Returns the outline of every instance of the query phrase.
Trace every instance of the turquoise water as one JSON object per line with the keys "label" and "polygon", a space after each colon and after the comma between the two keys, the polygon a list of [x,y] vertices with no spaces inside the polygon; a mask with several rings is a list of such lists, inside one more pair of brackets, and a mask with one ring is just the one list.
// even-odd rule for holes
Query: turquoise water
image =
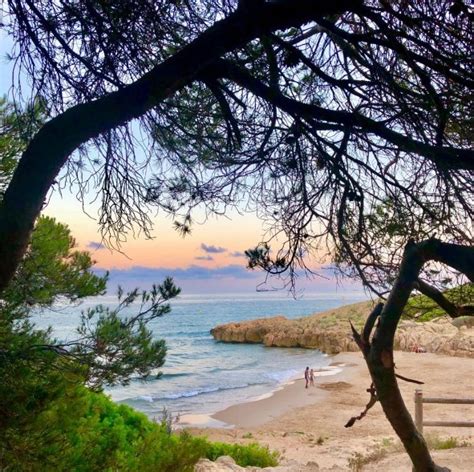
{"label": "turquoise water", "polygon": [[[106,389],[114,400],[127,403],[153,417],[159,417],[164,407],[174,415],[199,414],[211,414],[233,404],[259,397],[276,389],[280,385],[296,377],[301,377],[306,366],[317,368],[328,366],[331,360],[317,350],[270,348],[258,345],[229,344],[216,342],[208,332],[217,324],[282,314],[289,318],[295,318],[363,300],[365,295],[359,292],[341,292],[305,294],[303,298],[295,300],[280,292],[265,292],[248,294],[184,295],[172,302],[172,313],[152,322],[150,326],[157,338],[165,338],[168,348],[168,353],[161,378],[145,382],[136,380],[126,387],[114,387]],[[54,327],[55,333],[60,339],[71,339],[81,310],[98,303],[114,305],[115,298],[106,296],[90,299],[79,307],[65,307],[58,311],[44,313],[37,321],[40,326],[50,325]]]}

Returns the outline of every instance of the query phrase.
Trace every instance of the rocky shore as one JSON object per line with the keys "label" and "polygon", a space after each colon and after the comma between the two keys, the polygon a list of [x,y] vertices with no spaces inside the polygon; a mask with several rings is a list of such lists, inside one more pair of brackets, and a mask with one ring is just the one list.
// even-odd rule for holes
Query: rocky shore
{"label": "rocky shore", "polygon": [[[373,305],[373,302],[361,302],[336,309],[292,320],[279,316],[220,325],[212,329],[211,333],[217,341],[239,343],[260,343],[270,347],[296,347],[318,349],[328,354],[336,354],[342,352],[358,351],[358,347],[352,339],[349,321],[353,323],[356,328],[361,328]],[[412,321],[402,320],[397,331],[395,341],[395,349],[405,351],[411,351],[417,346],[422,348],[427,352],[437,353],[462,357],[474,357],[474,328],[466,321],[457,319],[453,322],[446,316],[433,321],[419,323]]]}

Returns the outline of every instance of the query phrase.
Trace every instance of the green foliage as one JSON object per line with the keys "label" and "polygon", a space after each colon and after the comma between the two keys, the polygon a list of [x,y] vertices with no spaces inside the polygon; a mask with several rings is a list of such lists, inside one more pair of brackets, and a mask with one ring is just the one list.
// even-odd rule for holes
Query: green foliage
{"label": "green foliage", "polygon": [[40,100],[36,100],[33,104],[22,111],[15,108],[15,106],[4,98],[0,97],[0,200],[10,180],[19,158],[21,154],[33,136],[43,123],[45,119],[45,110],[44,103]]}
{"label": "green foliage", "polygon": [[[147,377],[153,370],[163,366],[166,353],[165,341],[154,339],[153,333],[146,327],[151,320],[170,312],[169,300],[179,295],[180,289],[175,286],[171,278],[166,278],[162,284],[153,286],[149,292],[136,289],[126,294],[119,288],[117,307],[111,308],[99,305],[82,313],[81,322],[77,330],[80,340],[63,343],[50,339],[47,332],[41,344],[44,348],[79,361],[86,371],[88,385],[99,389],[105,384],[128,383],[131,376]],[[59,223],[53,218],[43,216],[38,219],[27,253],[8,288],[2,294],[2,311],[4,319],[9,321],[12,336],[33,330],[28,321],[33,309],[50,307],[60,296],[74,302],[89,296],[105,294],[108,274],[100,278],[91,271],[94,262],[88,252],[74,250],[75,241],[66,225]],[[24,355],[12,345],[4,349],[18,355]],[[130,317],[122,313],[127,310],[133,313]],[[30,351],[32,346],[22,346],[26,351]],[[64,368],[72,364],[65,361]]]}
{"label": "green foliage", "polygon": [[[124,471],[183,472],[192,471],[196,462],[203,456],[214,460],[221,455],[230,455],[241,465],[263,466],[276,464],[276,454],[255,444],[247,446],[212,443],[205,439],[193,437],[184,431],[180,434],[171,433],[166,423],[154,423],[144,415],[123,404],[117,404],[101,393],[93,392],[83,385],[84,379],[79,368],[74,375],[70,368],[64,370],[62,364],[67,360],[48,350],[33,350],[28,357],[15,357],[6,362],[0,345],[0,373],[2,380],[0,387],[0,469],[15,471],[41,471],[73,470],[78,472],[101,471]],[[42,340],[35,331],[24,337],[33,336],[26,344]]]}
{"label": "green foliage", "polygon": [[[52,305],[60,295],[72,301],[89,296],[105,293],[107,276],[99,277],[93,274],[90,270],[93,264],[90,254],[84,251],[73,251],[75,241],[66,225],[59,223],[53,218],[41,216],[37,220],[27,252],[8,289],[2,292],[2,300],[9,305],[9,310],[16,313],[9,318],[18,317],[20,312],[27,316],[30,307],[44,307]],[[21,154],[46,119],[46,107],[42,100],[38,99],[30,106],[21,111],[5,99],[0,97],[0,202],[3,193],[11,179]]]}
{"label": "green foliage", "polygon": [[276,466],[278,462],[278,452],[270,452],[268,448],[255,443],[245,445],[216,442],[217,443],[210,443],[207,450],[206,455],[207,458],[214,461],[216,459],[220,456],[227,455],[233,457],[237,464],[243,467],[252,466],[265,467]]}
{"label": "green foliage", "polygon": [[[153,369],[159,368],[163,365],[166,353],[165,341],[154,339],[153,334],[146,326],[150,321],[171,311],[167,301],[179,295],[180,289],[175,286],[172,279],[167,277],[161,285],[154,285],[149,292],[140,292],[136,289],[124,296],[123,291],[119,288],[119,304],[112,309],[103,305],[99,305],[82,313],[78,334],[88,341],[75,345],[71,350],[72,355],[80,357],[89,367],[88,385],[100,388],[103,384],[128,383],[132,375],[137,375],[144,378],[150,375]],[[122,315],[123,311],[131,307],[135,308],[134,314],[130,317]],[[138,300],[139,306],[133,306]]]}
{"label": "green foliage", "polygon": [[50,342],[48,332],[35,331],[26,321],[15,326],[1,312],[0,317],[0,400],[0,470],[9,466],[11,470],[39,470],[34,464],[39,464],[50,456],[52,461],[56,456],[61,457],[64,442],[63,433],[81,410],[77,388],[82,381],[81,369],[80,365],[72,365],[68,359],[45,347]]}
{"label": "green foliage", "polygon": [[[61,369],[71,368],[74,373],[77,365],[68,361],[73,358],[80,363],[88,384],[100,389],[103,384],[126,383],[133,374],[144,377],[163,364],[166,352],[165,341],[155,340],[147,325],[149,321],[170,311],[167,301],[177,296],[180,291],[169,278],[148,292],[135,290],[125,295],[120,288],[118,296],[118,304],[113,310],[100,305],[83,313],[78,332],[81,340],[64,343],[51,339],[49,331],[37,334],[44,337],[40,341],[36,340],[30,345],[17,341],[35,338],[29,319],[33,309],[50,307],[61,297],[74,303],[86,297],[105,294],[108,274],[100,277],[92,272],[93,261],[89,252],[74,250],[76,244],[67,225],[62,224],[50,217],[40,216],[36,223],[28,249],[11,282],[1,295],[2,319],[5,323],[2,341],[5,354],[5,361],[15,355],[31,358],[33,352],[40,348],[70,359],[63,361]],[[0,192],[4,189],[10,180],[20,155],[44,119],[43,107],[39,101],[21,113],[3,99],[0,103]],[[135,309],[133,316],[126,317],[121,313],[126,309]],[[36,361],[42,363],[39,356]]]}
{"label": "green foliage", "polygon": [[442,438],[435,434],[427,434],[425,438],[430,449],[437,450],[443,450],[456,448],[461,447],[466,447],[470,445],[468,441],[457,438],[452,436],[444,438]]}
{"label": "green foliage", "polygon": [[51,217],[41,216],[37,221],[28,250],[11,284],[2,294],[2,299],[14,307],[25,305],[31,307],[46,307],[52,305],[60,296],[65,297],[73,302],[88,296],[104,294],[106,289],[107,275],[100,277],[92,273],[93,260],[88,252],[73,250],[76,244],[67,225],[61,224]]}
{"label": "green foliage", "polygon": [[[413,295],[408,301],[402,316],[406,319],[414,319],[421,322],[429,321],[445,315],[445,311],[431,299],[424,295]],[[447,290],[443,292],[444,296],[458,307],[466,303],[472,303],[474,299],[474,283],[468,283]]]}
{"label": "green foliage", "polygon": [[[111,308],[99,305],[82,313],[78,340],[65,343],[52,339],[51,329],[37,330],[30,320],[33,309],[51,307],[61,296],[74,303],[85,297],[105,293],[107,276],[99,277],[91,271],[94,262],[88,252],[74,250],[75,242],[68,227],[49,217],[40,217],[36,223],[27,252],[10,285],[0,296],[0,470],[21,471],[148,471],[178,472],[192,471],[200,457],[216,457],[224,453],[231,455],[242,465],[274,464],[274,455],[256,445],[236,446],[209,443],[206,439],[193,437],[186,433],[173,434],[165,421],[158,425],[126,405],[118,405],[103,394],[92,390],[86,384],[98,390],[105,384],[128,383],[132,375],[147,376],[164,362],[166,347],[163,340],[155,340],[147,325],[151,320],[170,312],[169,300],[179,295],[180,291],[169,277],[149,291],[133,290],[126,294],[119,287],[117,307]],[[42,108],[38,103],[20,115],[6,101],[0,100],[0,196],[11,178],[19,156],[42,120]],[[126,317],[124,311],[134,313]]]}

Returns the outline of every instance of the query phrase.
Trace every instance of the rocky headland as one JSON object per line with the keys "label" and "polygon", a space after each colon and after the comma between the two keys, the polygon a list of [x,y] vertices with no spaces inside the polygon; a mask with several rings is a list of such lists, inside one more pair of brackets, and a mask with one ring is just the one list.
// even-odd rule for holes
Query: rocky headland
{"label": "rocky headland", "polygon": [[[270,347],[296,347],[318,349],[328,354],[334,354],[350,351],[359,351],[351,335],[350,320],[358,330],[362,327],[373,305],[373,302],[360,302],[324,312],[296,319],[290,320],[283,316],[278,316],[220,325],[212,329],[211,333],[216,340],[224,342],[241,343],[260,343]],[[421,323],[409,320],[402,320],[397,330],[395,341],[395,350],[410,351],[419,346],[428,352],[464,357],[474,357],[474,329],[471,322],[471,318],[450,320],[447,316]]]}

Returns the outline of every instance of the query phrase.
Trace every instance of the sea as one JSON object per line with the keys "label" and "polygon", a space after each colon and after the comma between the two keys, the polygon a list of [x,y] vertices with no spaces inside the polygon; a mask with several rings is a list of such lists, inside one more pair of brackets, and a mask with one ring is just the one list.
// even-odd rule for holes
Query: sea
{"label": "sea", "polygon": [[[292,380],[302,377],[306,365],[316,369],[328,368],[332,359],[317,350],[310,349],[265,347],[259,344],[241,344],[216,342],[209,332],[217,324],[281,315],[291,319],[308,315],[367,299],[367,295],[362,292],[341,291],[305,293],[296,299],[284,292],[260,292],[240,294],[184,294],[171,302],[171,313],[157,319],[149,324],[156,338],[165,339],[168,349],[165,363],[161,369],[162,376],[145,381],[134,379],[128,385],[107,387],[106,391],[114,401],[127,404],[158,420],[162,417],[164,409],[174,417],[206,417],[231,405],[265,397]],[[64,340],[73,339],[81,311],[100,303],[113,307],[116,303],[116,297],[106,296],[89,298],[79,306],[60,306],[35,316],[35,322],[39,327],[52,326],[56,337]]]}

